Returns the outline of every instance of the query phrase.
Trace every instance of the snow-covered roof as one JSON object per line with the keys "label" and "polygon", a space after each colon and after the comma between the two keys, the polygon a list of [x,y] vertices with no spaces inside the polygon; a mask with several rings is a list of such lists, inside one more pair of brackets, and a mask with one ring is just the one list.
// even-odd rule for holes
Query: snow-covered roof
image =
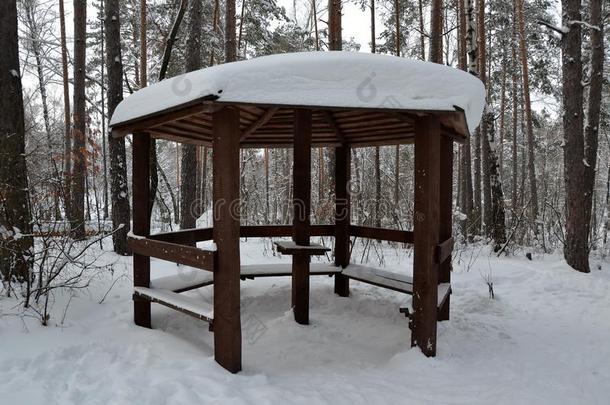
{"label": "snow-covered roof", "polygon": [[458,108],[464,110],[469,130],[473,131],[478,126],[485,103],[485,90],[481,80],[463,71],[443,65],[387,55],[335,51],[331,52],[311,52],[280,54],[214,66],[167,79],[136,92],[120,103],[113,114],[110,125],[115,126],[188,104],[205,97],[224,102],[323,107],[376,108],[403,110],[454,111]]}

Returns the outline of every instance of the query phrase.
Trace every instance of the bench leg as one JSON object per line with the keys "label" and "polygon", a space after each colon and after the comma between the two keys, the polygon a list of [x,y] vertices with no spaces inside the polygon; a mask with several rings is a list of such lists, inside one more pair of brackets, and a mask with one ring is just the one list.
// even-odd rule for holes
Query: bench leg
{"label": "bench leg", "polygon": [[301,255],[294,255],[292,265],[292,302],[294,317],[297,323],[305,325],[309,324],[309,260],[309,256]]}
{"label": "bench leg", "polygon": [[334,286],[334,293],[342,297],[349,297],[349,278],[341,274],[337,274],[335,275]]}
{"label": "bench leg", "polygon": [[438,308],[437,319],[439,321],[445,321],[449,320],[450,302],[450,296],[447,296],[441,307]]}

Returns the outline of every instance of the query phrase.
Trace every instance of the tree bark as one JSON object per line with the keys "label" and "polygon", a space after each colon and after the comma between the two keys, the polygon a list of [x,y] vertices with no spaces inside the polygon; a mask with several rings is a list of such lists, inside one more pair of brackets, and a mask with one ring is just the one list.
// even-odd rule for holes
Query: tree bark
{"label": "tree bark", "polygon": [[67,215],[70,211],[70,205],[71,195],[70,191],[71,183],[71,159],[72,147],[71,132],[72,132],[71,121],[68,64],[67,53],[66,36],[65,19],[64,0],[58,0],[59,4],[60,34],[61,53],[62,73],[63,96],[64,106],[64,152],[63,163],[65,206],[65,211]]}
{"label": "tree bark", "polygon": [[[196,220],[200,213],[198,207],[197,196],[197,154],[195,145],[183,144],[181,148],[181,191],[182,197],[180,203],[181,210],[180,219],[180,225],[183,230],[196,227]],[[187,46],[186,59],[186,71],[189,72],[202,68],[201,44],[202,38],[202,0],[190,0]],[[227,13],[229,13],[229,0],[227,3]],[[227,55],[229,55],[229,51],[227,47]]]}
{"label": "tree bark", "polygon": [[442,43],[443,17],[442,19],[443,8],[443,4],[442,0],[431,0],[431,10],[430,33],[430,40],[429,61],[432,62],[442,64],[443,57],[442,52],[443,48]]}
{"label": "tree bark", "polygon": [[236,60],[236,7],[235,0],[226,0],[225,21],[225,62],[232,62]]}
{"label": "tree bark", "polygon": [[329,20],[328,24],[329,34],[329,50],[342,50],[342,29],[341,6],[342,8],[341,0],[329,0],[328,6],[329,10]]}
{"label": "tree bark", "polygon": [[3,97],[0,97],[0,275],[5,280],[14,278],[20,281],[28,280],[32,264],[33,239],[31,235],[31,213],[30,209],[27,170],[25,158],[25,137],[24,114],[19,58],[16,0],[5,0],[0,2],[0,48],[2,52],[0,59],[0,87],[3,91]]}
{"label": "tree bark", "polygon": [[571,24],[571,21],[581,21],[581,0],[562,0],[562,25],[569,28],[562,38],[562,64],[563,104],[564,110],[563,119],[564,141],[564,169],[566,209],[566,228],[564,256],[568,264],[575,269],[582,272],[589,272],[588,254],[589,250],[588,242],[590,215],[586,215],[586,191],[582,189],[586,183],[583,128],[583,106],[584,100],[582,82],[582,36],[580,24]]}
{"label": "tree bark", "polygon": [[75,239],[85,239],[85,219],[84,215],[85,195],[85,173],[87,169],[86,158],[86,102],[85,87],[86,65],[86,26],[87,22],[86,15],[87,4],[86,0],[74,0],[73,6],[74,10],[74,98],[73,103],[74,109],[73,118],[74,122],[73,139],[73,167],[71,193],[70,216],[71,231]]}
{"label": "tree bark", "polygon": [[530,220],[537,236],[538,232],[536,222],[538,219],[538,196],[536,178],[534,156],[534,140],[532,116],[529,83],[529,74],[527,54],[527,50],[523,4],[523,0],[516,0],[519,31],[519,39],[520,57],[522,72],[522,80],[527,136],[527,161],[528,179],[530,191]]}
{"label": "tree bark", "polygon": [[[127,243],[127,235],[130,230],[130,211],[125,141],[125,137],[114,137],[110,136],[108,140],[110,163],[110,180],[111,210],[113,229],[120,229],[113,234],[113,246],[116,253],[122,255],[129,254]],[[123,100],[123,88],[122,84],[123,70],[121,50],[120,15],[120,0],[106,0],[106,6],[104,23],[106,32],[106,56],[108,113],[111,117],[117,105]]]}

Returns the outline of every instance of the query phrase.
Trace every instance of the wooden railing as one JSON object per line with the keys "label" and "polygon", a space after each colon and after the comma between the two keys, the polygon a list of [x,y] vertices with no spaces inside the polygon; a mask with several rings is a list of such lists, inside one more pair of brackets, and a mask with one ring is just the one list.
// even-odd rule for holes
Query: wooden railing
{"label": "wooden railing", "polygon": [[349,232],[350,236],[355,236],[359,237],[404,243],[410,244],[414,243],[414,236],[413,232],[409,231],[397,230],[353,225],[349,225]]}
{"label": "wooden railing", "polygon": [[128,236],[128,245],[132,252],[138,255],[156,258],[200,269],[215,272],[216,251],[200,249],[196,247],[173,243],[137,236]]}

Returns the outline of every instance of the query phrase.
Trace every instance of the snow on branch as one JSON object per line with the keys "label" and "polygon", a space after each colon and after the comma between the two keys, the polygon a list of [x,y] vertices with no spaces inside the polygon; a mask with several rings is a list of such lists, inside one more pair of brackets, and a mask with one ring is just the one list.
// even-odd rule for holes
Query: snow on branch
{"label": "snow on branch", "polygon": [[570,30],[570,28],[565,26],[559,27],[552,24],[546,21],[538,19],[536,22],[541,25],[545,26],[550,29],[558,33],[563,36],[563,35],[567,34]]}

